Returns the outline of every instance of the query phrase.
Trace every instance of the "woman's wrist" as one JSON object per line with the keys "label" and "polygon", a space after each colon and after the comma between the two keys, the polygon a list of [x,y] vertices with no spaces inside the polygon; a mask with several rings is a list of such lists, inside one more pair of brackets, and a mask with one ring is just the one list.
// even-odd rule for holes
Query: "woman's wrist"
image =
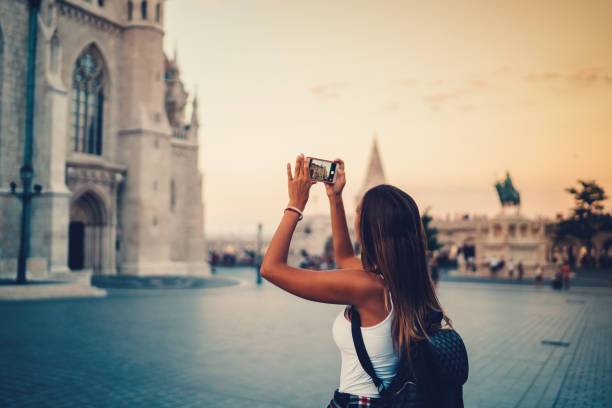
{"label": "woman's wrist", "polygon": [[299,203],[291,201],[290,200],[287,206],[288,207],[294,207],[298,209],[303,212],[305,208],[306,203]]}
{"label": "woman's wrist", "polygon": [[289,206],[285,208],[284,213],[286,213],[295,214],[297,217],[297,221],[300,221],[302,218],[303,220],[303,215],[301,211],[297,209],[298,208],[293,206]]}
{"label": "woman's wrist", "polygon": [[342,194],[341,192],[339,193],[334,193],[328,194],[328,199],[329,197],[330,202],[337,202],[342,200]]}

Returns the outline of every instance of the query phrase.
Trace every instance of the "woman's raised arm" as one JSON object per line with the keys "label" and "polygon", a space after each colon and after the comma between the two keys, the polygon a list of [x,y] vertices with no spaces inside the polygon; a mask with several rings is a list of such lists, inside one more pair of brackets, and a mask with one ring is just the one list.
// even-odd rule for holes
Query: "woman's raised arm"
{"label": "woman's raised arm", "polygon": [[[370,298],[379,289],[360,267],[356,270],[340,270],[314,271],[288,266],[287,259],[290,243],[298,218],[298,213],[286,210],[263,259],[260,272],[263,277],[274,284],[291,293],[306,299],[328,303],[359,305]],[[309,178],[307,161],[300,155],[296,161],[295,177],[292,176],[290,165],[286,166],[289,186],[289,205],[303,211],[308,200],[310,188],[314,182]],[[346,231],[346,222],[344,218],[344,226]]]}
{"label": "woman's raised arm", "polygon": [[339,163],[336,170],[337,171],[335,183],[325,185],[327,194],[330,202],[330,209],[334,250],[337,266],[342,269],[363,269],[361,260],[355,256],[348,229],[345,211],[342,196],[342,191],[346,183],[344,163],[341,159],[334,160]]}

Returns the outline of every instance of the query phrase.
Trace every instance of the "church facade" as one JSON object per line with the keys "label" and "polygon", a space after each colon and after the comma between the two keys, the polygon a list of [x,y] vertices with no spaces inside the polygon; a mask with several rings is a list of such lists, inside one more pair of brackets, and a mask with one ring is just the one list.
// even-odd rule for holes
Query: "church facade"
{"label": "church facade", "polygon": [[[37,25],[33,146],[33,183],[42,186],[42,192],[32,199],[30,246],[27,267],[29,277],[46,277],[79,271],[101,274],[153,275],[158,274],[207,274],[201,173],[198,168],[199,141],[198,136],[197,98],[192,98],[192,115],[187,121],[185,110],[189,97],[182,84],[176,55],[170,59],[163,52],[164,22],[164,0],[42,0]],[[10,184],[15,181],[19,190],[24,150],[29,4],[28,0],[0,0],[0,277],[15,278],[19,243],[21,203],[11,192]]]}
{"label": "church facade", "polygon": [[442,246],[442,250],[448,252],[451,258],[457,257],[460,269],[465,268],[467,261],[471,259],[481,274],[489,275],[489,266],[503,260],[506,263],[510,261],[516,265],[520,262],[528,269],[528,274],[532,273],[536,265],[544,267],[549,265],[552,246],[552,239],[547,235],[546,227],[552,220],[543,217],[535,218],[529,218],[516,211],[505,210],[492,217],[484,215],[445,217],[433,217],[432,227],[436,228],[438,241]]}

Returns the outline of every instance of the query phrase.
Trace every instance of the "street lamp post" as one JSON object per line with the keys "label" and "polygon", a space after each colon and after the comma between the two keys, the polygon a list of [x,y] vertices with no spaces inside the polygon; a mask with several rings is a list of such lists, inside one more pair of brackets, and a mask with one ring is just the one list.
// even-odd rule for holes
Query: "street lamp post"
{"label": "street lamp post", "polygon": [[20,169],[20,176],[22,184],[22,192],[17,192],[15,181],[10,183],[11,193],[15,195],[21,199],[22,205],[20,240],[20,245],[18,259],[17,284],[26,284],[26,274],[27,258],[29,254],[29,241],[31,214],[31,198],[36,195],[40,194],[42,187],[37,184],[34,187],[34,191],[31,191],[32,187],[32,181],[34,173],[32,165],[33,126],[34,106],[35,76],[38,16],[41,0],[29,0],[29,26],[28,49],[26,95],[26,111],[24,153],[23,165]]}
{"label": "street lamp post", "polygon": [[256,263],[257,275],[256,282],[258,285],[262,283],[261,274],[260,272],[262,259],[261,258],[262,235],[262,223],[258,223],[257,244],[257,250],[256,255],[257,265]]}

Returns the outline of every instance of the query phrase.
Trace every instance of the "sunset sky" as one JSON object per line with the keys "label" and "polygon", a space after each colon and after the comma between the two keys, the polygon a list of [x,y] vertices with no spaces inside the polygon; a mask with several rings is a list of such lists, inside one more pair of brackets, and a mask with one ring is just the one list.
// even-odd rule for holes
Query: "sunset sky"
{"label": "sunset sky", "polygon": [[[434,216],[465,212],[494,215],[501,209],[493,184],[509,170],[522,197],[522,210],[527,216],[565,214],[573,202],[563,188],[576,184],[577,178],[597,180],[612,195],[612,1],[451,1],[261,0],[239,1],[167,0],[165,51],[171,56],[176,46],[186,89],[199,95],[201,166],[204,176],[206,230],[208,235],[255,234],[257,222],[263,222],[266,234],[274,231],[288,202],[285,165],[299,153],[345,161],[348,181],[344,196],[348,214],[354,212],[354,196],[362,181],[375,132],[388,181],[411,194],[422,209],[429,207]],[[305,215],[329,211],[323,185],[314,185]],[[611,210],[612,200],[606,201],[606,209]]]}

